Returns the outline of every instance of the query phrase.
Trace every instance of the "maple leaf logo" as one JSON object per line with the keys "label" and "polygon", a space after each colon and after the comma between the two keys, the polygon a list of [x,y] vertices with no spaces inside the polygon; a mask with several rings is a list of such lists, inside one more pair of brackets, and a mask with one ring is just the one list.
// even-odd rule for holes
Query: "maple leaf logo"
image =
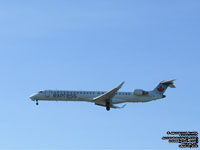
{"label": "maple leaf logo", "polygon": [[160,92],[163,92],[164,90],[165,89],[161,86],[158,88],[156,89]]}

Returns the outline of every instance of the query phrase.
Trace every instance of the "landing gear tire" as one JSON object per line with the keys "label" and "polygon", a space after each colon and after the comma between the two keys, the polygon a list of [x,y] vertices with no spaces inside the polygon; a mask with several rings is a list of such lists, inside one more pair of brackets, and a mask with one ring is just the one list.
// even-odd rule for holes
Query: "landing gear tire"
{"label": "landing gear tire", "polygon": [[36,100],[36,105],[39,105],[38,100]]}
{"label": "landing gear tire", "polygon": [[106,110],[109,111],[110,109],[110,102],[106,102]]}
{"label": "landing gear tire", "polygon": [[106,106],[106,110],[109,111],[110,109],[110,107],[108,106]]}

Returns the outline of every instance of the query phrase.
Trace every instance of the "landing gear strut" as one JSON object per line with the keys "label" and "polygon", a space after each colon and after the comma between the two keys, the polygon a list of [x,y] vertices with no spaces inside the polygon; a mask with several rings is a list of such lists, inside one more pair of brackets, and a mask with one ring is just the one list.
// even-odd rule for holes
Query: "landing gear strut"
{"label": "landing gear strut", "polygon": [[36,105],[39,105],[38,100],[36,100]]}
{"label": "landing gear strut", "polygon": [[110,109],[110,103],[108,99],[106,102],[106,110],[109,111]]}

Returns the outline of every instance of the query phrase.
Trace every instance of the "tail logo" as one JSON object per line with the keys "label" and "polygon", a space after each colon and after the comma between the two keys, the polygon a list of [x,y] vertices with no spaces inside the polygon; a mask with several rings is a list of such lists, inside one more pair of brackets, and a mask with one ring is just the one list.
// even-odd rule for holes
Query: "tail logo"
{"label": "tail logo", "polygon": [[156,89],[160,92],[163,92],[164,90],[165,89],[161,86]]}

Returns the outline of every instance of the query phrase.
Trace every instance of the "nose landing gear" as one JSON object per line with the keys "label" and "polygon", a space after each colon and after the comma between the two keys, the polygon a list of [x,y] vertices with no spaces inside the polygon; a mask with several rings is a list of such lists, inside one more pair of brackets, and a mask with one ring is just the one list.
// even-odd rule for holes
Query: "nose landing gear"
{"label": "nose landing gear", "polygon": [[39,105],[38,100],[36,100],[36,105]]}

